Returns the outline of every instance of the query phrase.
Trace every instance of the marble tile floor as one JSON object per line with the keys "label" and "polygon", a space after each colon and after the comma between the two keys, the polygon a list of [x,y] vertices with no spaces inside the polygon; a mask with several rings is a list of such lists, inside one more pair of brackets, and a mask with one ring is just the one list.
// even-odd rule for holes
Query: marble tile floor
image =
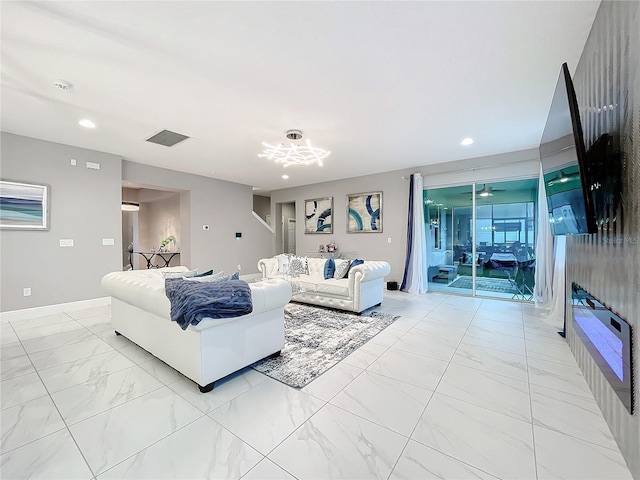
{"label": "marble tile floor", "polygon": [[294,389],[247,368],[217,383],[213,391],[202,395],[195,384],[126,339],[115,336],[109,325],[109,308],[103,307],[1,322],[1,441],[0,474],[3,479],[43,478],[50,479],[238,478],[249,479],[495,479],[631,479],[630,473],[567,344],[527,304],[433,293],[417,296],[387,291],[380,311],[402,315],[393,325],[303,389]]}

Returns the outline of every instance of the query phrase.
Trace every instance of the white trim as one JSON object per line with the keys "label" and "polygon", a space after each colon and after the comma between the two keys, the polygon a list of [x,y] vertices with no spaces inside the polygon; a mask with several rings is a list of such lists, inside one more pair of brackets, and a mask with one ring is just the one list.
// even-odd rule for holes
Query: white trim
{"label": "white trim", "polygon": [[254,211],[252,211],[252,215],[264,226],[273,234],[274,232],[273,228],[267,223]]}
{"label": "white trim", "polygon": [[72,302],[23,309],[4,312],[0,312],[0,323],[4,323],[10,321],[20,320],[28,318],[35,318],[41,316],[55,314],[64,312],[75,311],[95,307],[111,305],[111,297],[100,297],[97,298]]}

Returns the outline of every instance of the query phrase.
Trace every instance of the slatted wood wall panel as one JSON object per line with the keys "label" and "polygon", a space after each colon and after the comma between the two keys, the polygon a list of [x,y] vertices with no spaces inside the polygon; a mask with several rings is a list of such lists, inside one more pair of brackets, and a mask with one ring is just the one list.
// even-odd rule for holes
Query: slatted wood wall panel
{"label": "slatted wood wall panel", "polygon": [[[575,281],[631,323],[633,330],[635,382],[635,413],[632,417],[622,404],[568,323],[568,341],[579,365],[582,370],[635,478],[640,480],[640,387],[640,348],[638,331],[640,327],[640,51],[640,1],[608,1],[601,4],[574,77],[574,81],[587,148],[602,134],[608,133],[612,135],[622,154],[623,162],[622,173],[623,195],[615,220],[607,223],[598,234],[569,238],[567,244],[567,285]],[[568,303],[567,313],[570,319],[571,311]]]}

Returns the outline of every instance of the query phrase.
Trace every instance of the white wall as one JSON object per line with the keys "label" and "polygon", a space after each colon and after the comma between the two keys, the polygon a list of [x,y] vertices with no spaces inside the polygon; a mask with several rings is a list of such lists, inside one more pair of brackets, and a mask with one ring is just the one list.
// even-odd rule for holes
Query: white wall
{"label": "white wall", "polygon": [[[0,231],[0,275],[1,279],[0,310],[7,311],[106,296],[100,286],[101,277],[108,272],[122,269],[121,198],[121,158],[118,156],[2,132],[0,136],[2,179],[46,184],[50,185],[50,229],[46,231]],[[59,247],[59,239],[74,239],[74,247]],[[86,161],[100,163],[100,170],[86,169]],[[114,239],[114,246],[102,246],[102,238]],[[22,290],[26,287],[32,288],[32,295],[24,298]],[[77,165],[71,166],[70,159],[76,159]]]}
{"label": "white wall", "polygon": [[[357,251],[359,259],[384,260],[391,264],[391,273],[387,279],[401,282],[404,273],[409,185],[408,177],[412,173],[423,173],[425,188],[432,188],[468,184],[474,181],[478,182],[530,178],[538,176],[539,162],[537,149],[521,151],[443,164],[431,165],[348,179],[274,191],[270,194],[272,211],[275,215],[277,203],[296,202],[297,230],[297,254],[318,250],[319,243],[327,244],[330,239],[335,240],[340,251]],[[350,194],[383,191],[383,202],[382,211],[383,229],[381,233],[346,233],[347,214],[346,205],[346,195]],[[334,198],[333,225],[333,234],[304,234],[304,200],[328,196]]]}

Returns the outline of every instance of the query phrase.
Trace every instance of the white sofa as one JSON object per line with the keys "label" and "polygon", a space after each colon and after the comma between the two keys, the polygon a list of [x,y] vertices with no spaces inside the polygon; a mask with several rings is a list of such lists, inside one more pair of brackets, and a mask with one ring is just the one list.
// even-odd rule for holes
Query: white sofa
{"label": "white sofa", "polygon": [[[293,279],[301,289],[301,293],[294,293],[292,300],[300,302],[359,313],[382,302],[384,294],[384,277],[390,274],[390,264],[383,261],[371,261],[365,260],[364,264],[350,268],[347,278],[339,279],[324,279],[324,268],[326,259],[314,258],[308,258],[309,274],[303,274]],[[272,279],[283,278],[282,274],[278,272],[279,263],[277,257],[260,259],[258,266],[264,278]],[[336,260],[337,265],[344,260]]]}
{"label": "white sofa", "polygon": [[102,280],[102,286],[112,298],[112,323],[116,332],[126,337],[197,383],[203,393],[212,390],[215,381],[270,355],[278,354],[284,345],[284,307],[291,299],[291,286],[287,281],[277,279],[250,283],[253,313],[239,317],[216,319],[207,318],[183,331],[180,326],[170,320],[170,303],[165,294],[163,271],[183,272],[187,267],[170,267],[159,269],[115,272],[105,275]]}

